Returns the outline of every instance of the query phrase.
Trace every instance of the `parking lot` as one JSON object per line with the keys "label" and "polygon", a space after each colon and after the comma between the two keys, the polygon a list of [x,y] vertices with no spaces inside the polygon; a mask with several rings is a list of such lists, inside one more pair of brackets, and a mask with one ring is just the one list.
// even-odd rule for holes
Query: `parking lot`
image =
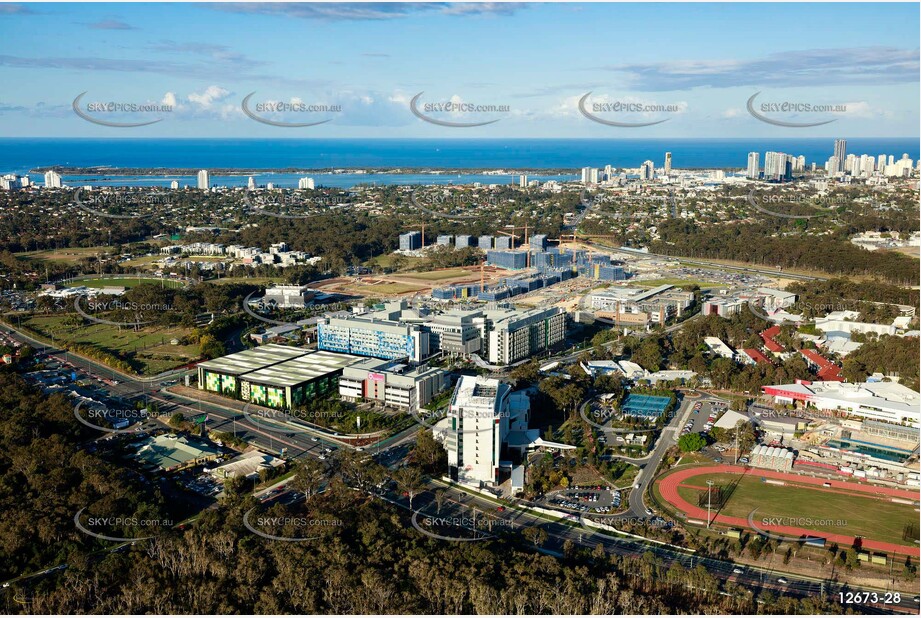
{"label": "parking lot", "polygon": [[[720,415],[728,409],[728,405],[724,402],[713,400],[703,400],[695,403],[692,409],[691,415],[689,419],[682,429],[679,435],[685,435],[691,433],[699,433],[703,435],[708,433],[718,419]],[[712,459],[717,463],[722,463],[722,452],[712,447],[707,447],[701,451]]]}
{"label": "parking lot", "polygon": [[623,498],[620,491],[606,486],[591,486],[577,487],[548,494],[545,500],[550,506],[579,512],[610,513],[620,510]]}

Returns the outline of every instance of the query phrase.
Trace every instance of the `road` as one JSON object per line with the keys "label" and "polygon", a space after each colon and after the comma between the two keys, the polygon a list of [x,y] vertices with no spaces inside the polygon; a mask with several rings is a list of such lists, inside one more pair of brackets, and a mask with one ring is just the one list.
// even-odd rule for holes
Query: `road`
{"label": "road", "polygon": [[689,258],[681,256],[658,254],[622,247],[615,248],[588,242],[588,244],[598,249],[608,251],[617,251],[639,256],[656,257],[678,260],[684,263],[720,270],[730,270],[792,279],[812,281],[826,281],[831,277],[805,275],[774,269],[770,269],[761,267],[728,265],[723,263],[695,258]]}
{"label": "road", "polygon": [[[756,594],[769,590],[775,593],[803,598],[825,594],[836,601],[838,591],[846,589],[839,582],[784,573],[780,557],[773,556],[767,567],[756,567],[736,564],[731,561],[699,556],[690,551],[680,551],[667,546],[652,544],[604,533],[590,528],[578,521],[557,521],[533,511],[508,506],[500,513],[495,500],[440,483],[429,483],[429,490],[413,498],[412,510],[428,517],[449,518],[456,517],[468,522],[475,517],[479,519],[486,517],[496,520],[492,527],[492,531],[510,530],[519,531],[528,527],[537,527],[545,531],[549,539],[539,550],[558,556],[567,540],[576,545],[592,549],[600,543],[606,552],[613,554],[639,556],[650,552],[665,563],[678,562],[689,569],[701,566],[719,580],[735,583]],[[896,611],[907,613],[917,613],[917,605],[911,594],[903,594],[901,602],[884,610],[875,605],[851,606],[868,613],[889,613]],[[409,510],[409,500],[396,492],[384,496],[387,501]],[[433,490],[437,488],[444,491],[445,498],[439,510]],[[457,536],[468,539],[471,535],[471,529],[458,527]],[[778,581],[782,576],[788,583]]]}
{"label": "road", "polygon": [[[525,510],[510,508],[499,514],[493,501],[449,487],[446,492],[453,501],[447,503],[455,512],[468,515],[471,509],[497,516],[516,527],[537,526],[547,531],[549,540],[541,551],[558,552],[566,540],[587,548],[600,543],[609,553],[639,555],[649,551],[665,561],[677,560],[687,567],[700,564],[721,579],[738,583],[754,591],[770,588],[784,593],[799,596],[811,596],[821,592],[822,581],[785,575],[790,582],[784,586],[776,581],[780,573],[773,568],[759,568],[745,567],[742,574],[732,573],[738,566],[729,561],[701,558],[662,546],[602,534],[576,522],[561,523]],[[209,414],[209,428],[232,432],[272,452],[287,445],[289,457],[318,456],[325,454],[323,449],[333,447],[306,434],[289,436],[257,427],[237,413],[208,403],[189,400],[162,390],[151,380],[135,380],[119,374],[120,384],[110,387],[114,392],[125,397],[143,393],[160,404],[163,411],[180,410],[190,415]],[[651,456],[646,461],[639,488],[634,488],[630,496],[631,516],[645,517],[644,493],[665,450],[676,441],[678,432],[695,400],[686,398],[662,434]],[[398,467],[408,454],[410,445],[418,428],[414,426],[369,449],[380,463],[390,468]],[[111,375],[110,370],[100,364],[68,354],[67,359],[79,368],[100,375]],[[414,507],[435,513],[435,498],[430,490],[414,499]],[[288,491],[278,492],[272,499],[287,503],[297,502],[299,497]],[[20,333],[13,336],[42,350],[45,346]],[[907,595],[899,608],[903,610],[917,610],[911,597]],[[391,499],[407,507],[405,497],[398,495]],[[837,584],[827,583],[824,590],[829,594]],[[123,551],[124,547],[120,546],[105,551]]]}
{"label": "road", "polygon": [[[666,426],[661,431],[651,452],[641,458],[617,457],[642,469],[629,495],[629,506],[627,511],[606,517],[599,517],[599,521],[612,521],[617,519],[632,518],[642,519],[649,516],[645,502],[645,494],[667,450],[677,443],[681,429],[692,414],[694,404],[702,400],[699,392],[692,395],[683,395],[677,409]],[[582,403],[581,409],[585,411],[595,397]],[[620,433],[617,429],[608,428],[603,431],[611,434]]]}

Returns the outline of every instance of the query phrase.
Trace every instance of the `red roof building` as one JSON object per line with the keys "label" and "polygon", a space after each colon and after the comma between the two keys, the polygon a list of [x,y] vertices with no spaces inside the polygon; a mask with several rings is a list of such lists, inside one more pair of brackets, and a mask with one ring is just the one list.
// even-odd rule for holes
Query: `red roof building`
{"label": "red roof building", "polygon": [[824,381],[830,381],[843,382],[844,378],[840,376],[841,368],[814,350],[808,349],[803,349],[799,351],[809,364],[811,368],[815,369],[819,378]]}
{"label": "red roof building", "polygon": [[752,348],[742,349],[741,352],[750,358],[753,362],[757,363],[768,364],[772,365],[773,364],[768,357],[767,357],[760,351],[756,349]]}
{"label": "red roof building", "polygon": [[770,351],[774,353],[780,353],[784,351],[784,347],[772,339],[782,331],[779,325],[775,325],[760,333],[760,335],[764,342],[765,347]]}

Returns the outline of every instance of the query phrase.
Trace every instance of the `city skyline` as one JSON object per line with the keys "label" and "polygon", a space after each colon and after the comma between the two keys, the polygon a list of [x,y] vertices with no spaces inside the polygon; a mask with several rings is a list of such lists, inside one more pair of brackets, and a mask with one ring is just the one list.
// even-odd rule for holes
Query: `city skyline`
{"label": "city skyline", "polygon": [[[496,137],[650,138],[718,136],[723,137],[901,137],[917,135],[919,114],[917,5],[885,5],[890,19],[878,20],[880,5],[798,5],[796,23],[754,5],[656,5],[655,10],[635,4],[481,4],[122,5],[7,4],[1,16],[8,34],[0,45],[0,79],[16,86],[0,98],[0,132],[9,137],[386,137],[451,138]],[[152,105],[156,111],[122,114],[88,111],[91,104]],[[495,112],[431,111],[440,103],[484,105]],[[323,113],[275,113],[276,105],[324,107]],[[783,105],[827,105],[831,112],[783,111]],[[610,40],[617,41],[616,64],[603,51]],[[94,121],[152,125],[112,127]],[[642,106],[643,111],[611,111],[617,107]],[[444,126],[438,122],[462,124],[492,123],[481,126]],[[630,127],[608,126],[608,122],[627,122]],[[95,120],[80,118],[74,107]]]}

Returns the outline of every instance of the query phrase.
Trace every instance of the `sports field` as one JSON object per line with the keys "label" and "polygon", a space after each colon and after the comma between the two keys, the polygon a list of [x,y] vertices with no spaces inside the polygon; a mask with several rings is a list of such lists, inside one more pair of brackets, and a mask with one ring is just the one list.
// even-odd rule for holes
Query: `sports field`
{"label": "sports field", "polygon": [[109,246],[94,246],[96,247],[55,249],[15,253],[15,256],[20,259],[71,264],[75,264],[86,258],[94,258],[99,255],[105,255],[113,251],[115,247]]}
{"label": "sports field", "polygon": [[[852,544],[854,537],[861,537],[866,547],[893,551],[896,545],[903,549],[899,552],[918,554],[918,543],[902,538],[906,526],[918,522],[918,506],[893,502],[893,498],[918,500],[917,492],[878,487],[841,480],[830,481],[831,487],[822,486],[825,479],[732,466],[709,466],[681,470],[664,477],[657,487],[662,498],[692,518],[706,518],[706,507],[698,507],[698,495],[706,492],[708,479],[731,492],[723,507],[714,511],[715,522],[750,529],[749,516],[757,528],[794,536],[811,532],[846,545]],[[761,478],[784,483],[783,485],[763,482]]]}
{"label": "sports field", "polygon": [[83,323],[74,321],[72,316],[48,316],[38,315],[22,322],[23,326],[57,343],[68,342],[92,346],[119,356],[128,355],[133,357],[132,361],[140,375],[153,375],[187,363],[199,357],[198,345],[171,345],[171,340],[180,339],[192,333],[192,329],[177,327],[144,327],[137,331],[130,328],[120,328],[112,325]]}
{"label": "sports field", "polygon": [[152,284],[165,287],[174,288],[178,288],[183,287],[183,283],[179,281],[147,277],[98,277],[94,278],[78,279],[64,283],[64,287],[78,287],[83,286],[91,288],[118,287],[130,288],[145,284]]}

